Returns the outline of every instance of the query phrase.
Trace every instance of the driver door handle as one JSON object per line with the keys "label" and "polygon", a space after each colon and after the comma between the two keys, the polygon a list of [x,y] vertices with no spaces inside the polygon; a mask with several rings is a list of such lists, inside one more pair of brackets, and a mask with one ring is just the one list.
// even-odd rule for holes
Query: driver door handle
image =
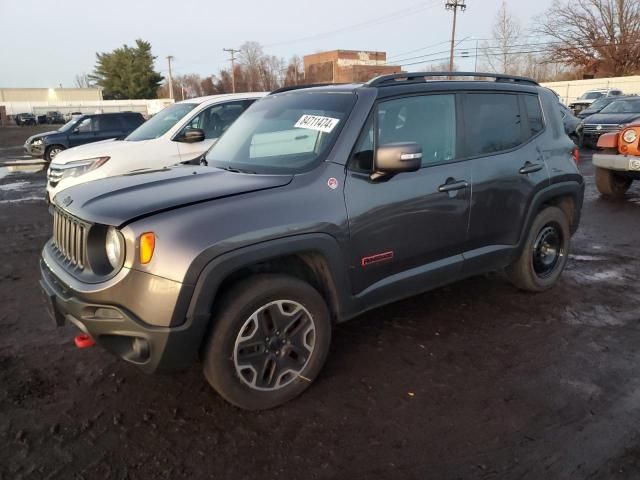
{"label": "driver door handle", "polygon": [[521,174],[527,174],[536,172],[542,170],[544,167],[544,165],[540,163],[531,163],[527,161],[520,169],[519,172]]}
{"label": "driver door handle", "polygon": [[453,180],[455,181],[448,182],[438,187],[438,191],[443,193],[455,191],[467,188],[469,185],[467,181],[457,181]]}

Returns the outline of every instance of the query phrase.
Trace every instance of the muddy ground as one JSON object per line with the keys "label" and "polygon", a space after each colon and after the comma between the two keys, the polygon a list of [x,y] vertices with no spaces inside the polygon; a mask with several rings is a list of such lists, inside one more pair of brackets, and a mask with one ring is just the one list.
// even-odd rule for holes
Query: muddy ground
{"label": "muddy ground", "polygon": [[593,170],[588,152],[583,153],[582,169],[588,183],[581,227],[574,239],[571,261],[557,288],[537,296],[516,291],[498,274],[475,278],[370,312],[335,329],[331,355],[319,380],[298,399],[276,410],[250,414],[227,405],[207,386],[197,365],[182,375],[148,376],[100,349],[77,350],[72,343],[74,328],[55,329],[40,304],[37,265],[40,249],[50,233],[50,219],[42,199],[45,179],[42,163],[26,163],[19,149],[6,148],[20,144],[29,129],[0,130],[0,427],[0,479],[241,479],[304,478],[537,479],[640,479],[640,287],[640,185],[635,185],[625,201],[615,202],[600,199],[593,184]]}

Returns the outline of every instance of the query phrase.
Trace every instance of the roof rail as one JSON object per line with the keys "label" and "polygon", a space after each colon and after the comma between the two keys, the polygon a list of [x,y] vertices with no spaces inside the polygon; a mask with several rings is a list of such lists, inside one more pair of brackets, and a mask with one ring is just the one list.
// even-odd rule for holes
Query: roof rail
{"label": "roof rail", "polygon": [[325,83],[316,83],[296,85],[287,86],[279,88],[269,93],[269,95],[290,91],[301,89],[327,86],[340,85],[336,83],[327,82]]}
{"label": "roof rail", "polygon": [[468,77],[491,78],[495,79],[495,82],[518,83],[539,86],[538,82],[530,78],[510,75],[480,72],[409,72],[405,73],[401,73],[378,76],[366,83],[367,86],[376,87],[392,84],[400,81],[413,82],[419,83],[428,81],[426,77]]}

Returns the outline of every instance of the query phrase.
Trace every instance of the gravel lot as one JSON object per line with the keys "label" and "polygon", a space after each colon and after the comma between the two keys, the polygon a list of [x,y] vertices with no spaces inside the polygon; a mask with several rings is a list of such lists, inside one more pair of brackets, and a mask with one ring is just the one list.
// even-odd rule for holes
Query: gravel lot
{"label": "gravel lot", "polygon": [[279,409],[260,413],[242,412],[223,402],[206,384],[197,366],[182,375],[148,376],[98,348],[77,350],[73,345],[74,328],[56,329],[46,316],[37,284],[39,251],[50,234],[50,217],[44,204],[44,163],[23,158],[19,146],[34,128],[0,128],[0,329],[0,479],[228,479],[316,478],[553,479],[640,479],[640,294],[638,246],[640,242],[640,185],[635,185],[624,202],[603,201],[595,191],[590,155],[584,151],[581,167],[588,183],[581,227],[574,238],[572,257],[560,284],[550,292],[534,295],[516,291],[498,274],[475,278],[370,312],[335,329],[331,357],[317,382],[303,396]]}

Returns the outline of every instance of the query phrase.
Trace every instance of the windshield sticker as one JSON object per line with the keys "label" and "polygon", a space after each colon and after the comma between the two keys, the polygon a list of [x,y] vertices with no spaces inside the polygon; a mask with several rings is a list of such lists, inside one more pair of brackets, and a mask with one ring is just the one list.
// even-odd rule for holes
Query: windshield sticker
{"label": "windshield sticker", "polygon": [[301,128],[319,131],[327,133],[330,133],[340,121],[339,119],[328,117],[323,116],[309,115],[305,114],[300,118],[294,126],[296,128]]}

